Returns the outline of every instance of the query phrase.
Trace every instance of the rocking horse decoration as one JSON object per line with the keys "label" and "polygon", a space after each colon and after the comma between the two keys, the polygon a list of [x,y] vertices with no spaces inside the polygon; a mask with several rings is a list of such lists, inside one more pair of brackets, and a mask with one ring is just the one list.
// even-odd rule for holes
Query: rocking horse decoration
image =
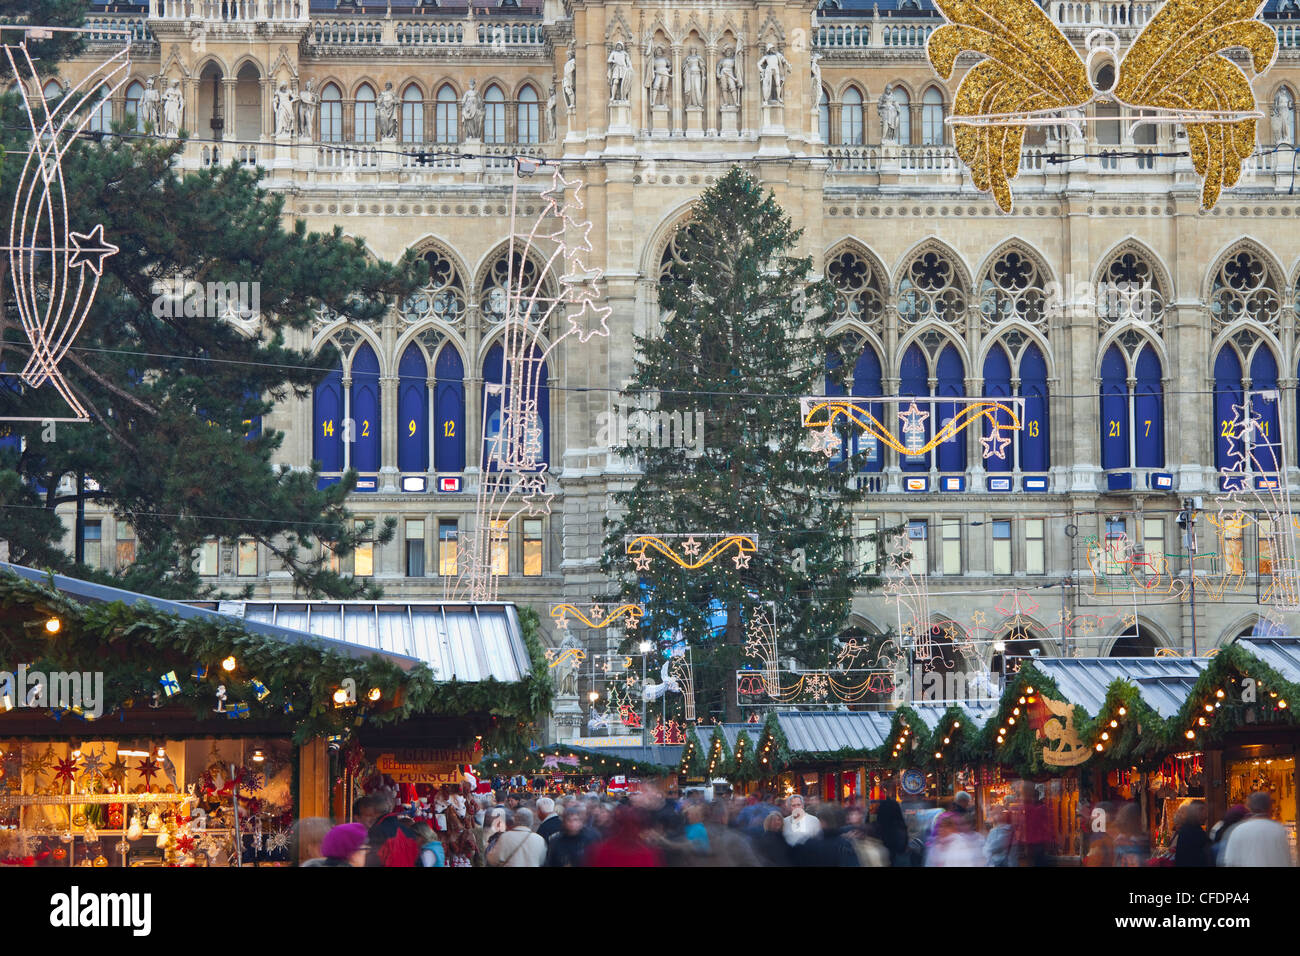
{"label": "rocking horse decoration", "polygon": [[1044,763],[1050,766],[1072,767],[1085,762],[1092,754],[1092,750],[1080,737],[1074,725],[1074,705],[1067,702],[1055,701],[1038,694],[1028,705],[1028,719],[1037,739],[1049,741],[1043,748],[1042,756]]}

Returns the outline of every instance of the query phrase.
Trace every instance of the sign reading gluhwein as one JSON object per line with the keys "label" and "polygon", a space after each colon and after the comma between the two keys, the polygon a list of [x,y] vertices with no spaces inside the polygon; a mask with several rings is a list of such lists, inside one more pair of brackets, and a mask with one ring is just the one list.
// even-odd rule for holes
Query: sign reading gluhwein
{"label": "sign reading gluhwein", "polygon": [[381,754],[377,761],[377,771],[389,775],[397,783],[456,784],[462,781],[462,767],[476,762],[477,758],[474,752],[467,750],[443,749],[409,749]]}

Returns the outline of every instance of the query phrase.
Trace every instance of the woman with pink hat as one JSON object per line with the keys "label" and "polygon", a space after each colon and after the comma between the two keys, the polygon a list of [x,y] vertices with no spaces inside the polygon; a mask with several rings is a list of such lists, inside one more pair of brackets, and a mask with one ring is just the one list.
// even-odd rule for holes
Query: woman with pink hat
{"label": "woman with pink hat", "polygon": [[303,866],[356,867],[364,867],[367,853],[370,848],[366,829],[361,823],[349,823],[334,826],[324,838],[321,845],[322,858],[307,861]]}

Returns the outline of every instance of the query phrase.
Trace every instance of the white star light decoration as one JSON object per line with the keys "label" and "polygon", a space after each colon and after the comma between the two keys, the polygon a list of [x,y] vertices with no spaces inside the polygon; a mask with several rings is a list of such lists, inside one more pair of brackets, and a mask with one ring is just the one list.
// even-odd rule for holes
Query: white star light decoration
{"label": "white star light decoration", "polygon": [[1012,438],[1003,436],[1001,428],[993,428],[988,435],[980,439],[983,449],[983,455],[984,459],[994,458],[1005,460],[1007,447],[1011,444]]}
{"label": "white star light decoration", "polygon": [[905,411],[899,413],[899,419],[902,424],[901,431],[907,440],[906,445],[910,448],[920,448],[924,443],[926,422],[930,416],[929,412],[922,411],[914,401]]}

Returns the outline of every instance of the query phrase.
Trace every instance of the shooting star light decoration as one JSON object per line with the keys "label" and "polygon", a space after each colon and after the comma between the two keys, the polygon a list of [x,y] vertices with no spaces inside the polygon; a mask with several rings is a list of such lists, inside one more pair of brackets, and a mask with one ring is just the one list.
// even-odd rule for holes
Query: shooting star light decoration
{"label": "shooting star light decoration", "polygon": [[[84,323],[99,286],[106,258],[118,252],[118,247],[105,240],[102,223],[83,233],[71,229],[68,195],[62,165],[63,156],[101,107],[127,80],[130,67],[130,32],[60,28],[32,28],[0,26],[0,41],[31,130],[31,147],[18,177],[7,245],[15,307],[32,351],[20,378],[31,389],[51,384],[72,409],[73,417],[11,417],[4,420],[89,421],[87,412],[58,368]],[[120,35],[123,47],[88,74],[53,103],[47,98],[26,42],[51,38],[56,33],[94,33],[96,40]],[[24,36],[17,42],[6,42],[5,34],[21,30]]]}
{"label": "shooting star light decoration", "polygon": [[[509,527],[516,517],[549,515],[555,491],[549,490],[542,383],[562,341],[572,338],[583,344],[593,337],[610,335],[607,322],[613,307],[600,303],[602,270],[587,267],[587,257],[592,253],[591,222],[581,219],[583,181],[564,177],[559,166],[541,159],[520,159],[516,162],[512,189],[510,241],[506,256],[506,284],[493,290],[503,357],[500,381],[484,383],[482,407],[484,466],[477,493],[474,531],[464,537],[461,575],[446,585],[452,597],[477,601],[495,601],[501,571],[495,557],[508,540]],[[522,178],[532,177],[544,166],[552,172],[551,185],[540,193],[541,210],[526,233],[516,226]],[[493,402],[499,414],[488,414]]]}

